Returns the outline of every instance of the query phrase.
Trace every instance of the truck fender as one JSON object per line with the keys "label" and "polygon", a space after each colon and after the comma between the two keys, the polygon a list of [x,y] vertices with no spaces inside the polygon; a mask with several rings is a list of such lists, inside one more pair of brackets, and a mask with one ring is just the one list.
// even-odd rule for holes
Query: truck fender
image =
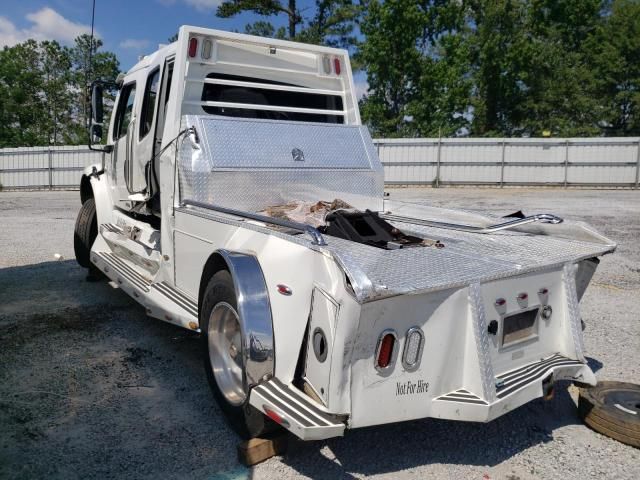
{"label": "truck fender", "polygon": [[107,177],[102,169],[101,164],[92,164],[85,168],[82,175],[80,183],[80,191],[81,203],[85,203],[90,198],[94,198],[96,209],[98,224],[108,223],[109,219],[107,217],[111,209],[110,191]]}
{"label": "truck fender", "polygon": [[220,249],[211,255],[207,261],[203,270],[199,289],[198,310],[201,311],[204,292],[211,277],[219,271],[224,269],[228,270],[232,277],[237,298],[237,305],[243,339],[243,351],[246,380],[246,384],[250,388],[273,376],[275,372],[275,345],[272,315],[268,292],[262,269],[256,257],[250,254]]}

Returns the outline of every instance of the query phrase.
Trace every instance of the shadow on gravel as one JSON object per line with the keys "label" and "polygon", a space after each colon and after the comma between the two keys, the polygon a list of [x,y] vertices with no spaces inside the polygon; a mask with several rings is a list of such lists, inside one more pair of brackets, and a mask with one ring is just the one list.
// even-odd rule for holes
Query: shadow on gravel
{"label": "shadow on gravel", "polygon": [[[145,316],[144,309],[105,282],[86,283],[84,270],[69,261],[0,269],[0,478],[169,478],[252,478],[254,471],[238,465],[236,457],[237,436],[228,428],[210,393],[202,365],[198,335]],[[555,398],[549,402],[535,401],[488,424],[461,423],[429,419],[347,432],[346,438],[310,443],[291,440],[291,448],[281,461],[310,478],[352,478],[352,474],[369,475],[394,472],[433,463],[495,466],[534,445],[554,440],[554,430],[566,425],[580,423],[566,384],[558,385]],[[602,367],[598,360],[589,359],[592,369]]]}
{"label": "shadow on gravel", "polygon": [[[334,439],[318,444],[295,443],[282,461],[302,474],[314,478],[355,478],[350,473],[368,476],[394,472],[429,464],[454,464],[492,467],[535,445],[554,441],[554,430],[567,425],[581,424],[575,404],[568,392],[569,382],[558,382],[554,399],[548,401],[536,400],[488,424],[458,422],[430,419],[351,431],[342,439]],[[320,450],[324,446],[332,453],[327,456]]]}
{"label": "shadow on gravel", "polygon": [[247,478],[252,472],[237,464],[235,447],[239,440],[226,425],[210,393],[202,365],[198,335],[145,316],[143,308],[105,282],[85,282],[85,271],[69,260],[0,269],[0,478],[216,478]]}

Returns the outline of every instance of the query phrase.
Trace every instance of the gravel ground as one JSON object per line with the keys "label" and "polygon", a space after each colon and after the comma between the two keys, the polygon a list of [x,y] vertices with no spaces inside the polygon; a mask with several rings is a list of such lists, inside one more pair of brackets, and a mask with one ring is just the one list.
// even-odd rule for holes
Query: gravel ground
{"label": "gravel ground", "polygon": [[[0,478],[9,478],[299,478],[466,478],[529,479],[640,478],[640,451],[597,434],[582,425],[575,411],[576,389],[562,384],[553,400],[533,402],[488,424],[460,423],[430,419],[348,432],[345,438],[309,443],[291,440],[289,452],[250,469],[238,465],[235,450],[238,439],[226,425],[207,387],[196,335],[146,317],[142,308],[106,283],[85,283],[84,272],[73,262],[73,225],[79,205],[78,192],[5,193],[0,193]],[[640,383],[640,242],[640,193],[632,190],[466,189],[392,189],[391,198],[503,214],[522,209],[526,212],[549,211],[568,218],[585,220],[619,243],[619,251],[604,258],[583,302],[588,357],[599,378]],[[57,252],[63,259],[53,260]]]}

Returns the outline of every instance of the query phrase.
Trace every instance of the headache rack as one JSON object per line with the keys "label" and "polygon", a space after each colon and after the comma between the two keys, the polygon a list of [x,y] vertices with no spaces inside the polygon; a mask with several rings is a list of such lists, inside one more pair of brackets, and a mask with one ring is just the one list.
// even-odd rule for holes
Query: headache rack
{"label": "headache rack", "polygon": [[188,78],[186,81],[193,84],[203,84],[201,100],[186,100],[184,104],[200,106],[207,114],[264,119],[276,119],[343,124],[346,117],[344,91],[308,87],[265,79],[217,73],[210,73],[203,79]]}

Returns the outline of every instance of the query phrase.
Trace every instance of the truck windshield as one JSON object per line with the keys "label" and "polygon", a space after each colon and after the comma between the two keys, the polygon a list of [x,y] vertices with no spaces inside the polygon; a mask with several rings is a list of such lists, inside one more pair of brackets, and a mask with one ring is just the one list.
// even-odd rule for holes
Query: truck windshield
{"label": "truck windshield", "polygon": [[[207,75],[203,88],[201,100],[205,103],[202,107],[206,113],[227,116],[250,118],[287,120],[297,121],[344,124],[343,100],[341,96],[337,94],[312,93],[304,91],[304,87],[296,85],[257,78],[212,73]],[[292,87],[290,91],[287,87]]]}

